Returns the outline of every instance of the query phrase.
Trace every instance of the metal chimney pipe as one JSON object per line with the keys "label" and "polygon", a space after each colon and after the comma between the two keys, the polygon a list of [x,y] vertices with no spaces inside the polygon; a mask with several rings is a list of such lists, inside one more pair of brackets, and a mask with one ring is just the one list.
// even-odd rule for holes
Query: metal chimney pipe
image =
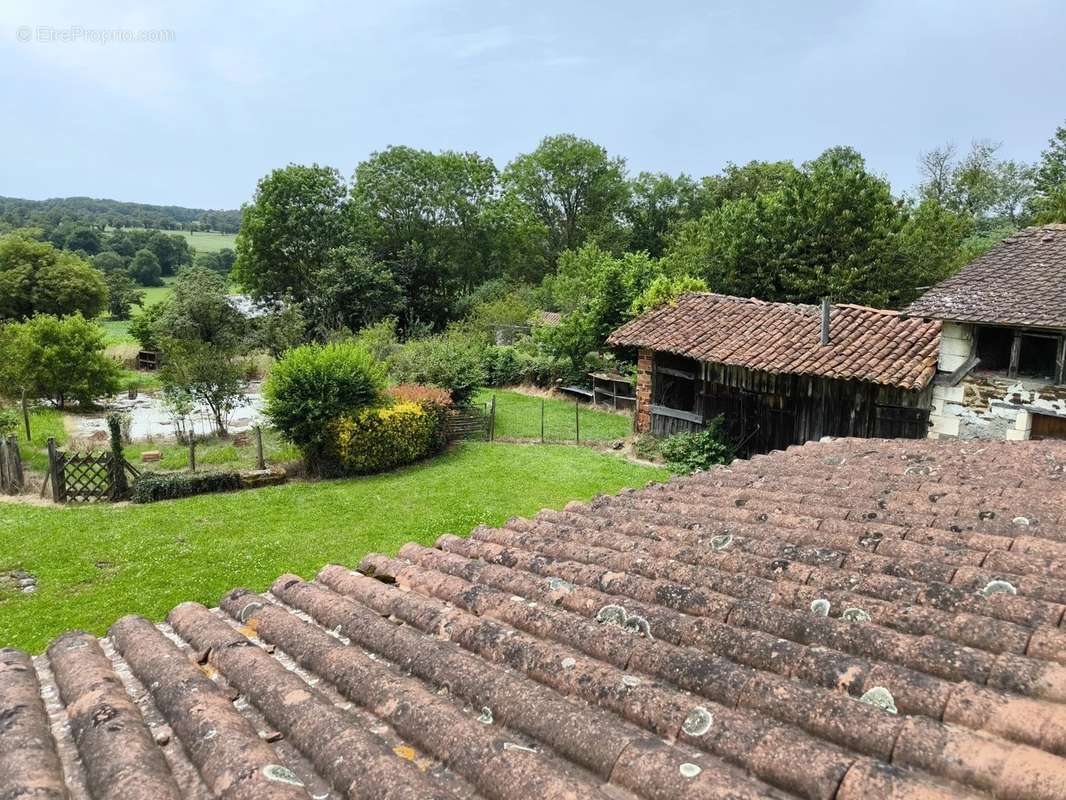
{"label": "metal chimney pipe", "polygon": [[824,297],[821,302],[821,346],[827,346],[830,342],[830,311],[831,309],[829,297]]}

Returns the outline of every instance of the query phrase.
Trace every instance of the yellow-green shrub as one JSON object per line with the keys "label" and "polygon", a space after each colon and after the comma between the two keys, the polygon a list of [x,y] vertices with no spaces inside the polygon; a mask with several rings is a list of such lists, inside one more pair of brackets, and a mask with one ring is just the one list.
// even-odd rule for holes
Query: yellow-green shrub
{"label": "yellow-green shrub", "polygon": [[354,415],[345,415],[334,421],[330,427],[334,453],[341,471],[351,474],[361,474],[385,471],[421,459],[438,448],[440,417],[414,402],[398,402],[391,406],[366,409]]}

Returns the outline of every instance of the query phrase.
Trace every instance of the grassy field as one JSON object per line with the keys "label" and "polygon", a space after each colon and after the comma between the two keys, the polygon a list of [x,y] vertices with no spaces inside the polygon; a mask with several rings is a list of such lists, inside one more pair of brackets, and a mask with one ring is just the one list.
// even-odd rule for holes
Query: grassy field
{"label": "grassy field", "polygon": [[[232,234],[216,232],[201,232],[191,233],[186,231],[166,230],[162,233],[170,235],[181,235],[187,240],[190,246],[201,252],[216,252],[223,249],[235,249],[236,234]],[[133,227],[126,230],[139,230]]]}
{"label": "grassy field", "polygon": [[664,471],[637,466],[581,447],[467,443],[429,462],[379,476],[340,481],[301,482],[246,492],[198,497],[143,506],[132,505],[54,508],[0,502],[0,570],[25,569],[39,578],[37,593],[0,595],[0,646],[14,646],[37,652],[62,631],[76,627],[102,634],[116,618],[135,612],[159,621],[177,603],[191,599],[213,606],[228,589],[241,585],[263,591],[277,575],[289,570],[308,578],[329,561],[353,566],[369,551],[393,553],[407,540],[431,544],[442,532],[464,534],[480,523],[498,525],[513,515],[529,515],[544,507],[560,508],[567,502],[667,477]]}
{"label": "grassy field", "polygon": [[[512,391],[493,389],[485,389],[478,393],[475,400],[480,403],[487,403],[496,395],[496,435],[501,438],[524,439],[539,439],[541,434],[541,398]],[[605,411],[595,410],[583,403],[578,406],[580,417],[580,435],[582,441],[609,441],[626,437],[632,432],[632,421],[630,417]],[[576,424],[574,402],[551,398],[544,400],[545,438],[551,441],[574,441]]]}
{"label": "grassy field", "polygon": [[[113,320],[101,319],[99,321],[105,331],[107,345],[137,344],[137,340],[129,333],[130,320]],[[156,287],[143,287],[144,297],[143,302],[138,306],[134,306],[132,313],[135,317],[142,309],[166,299],[173,291],[174,276],[167,276],[163,278],[163,285]]]}

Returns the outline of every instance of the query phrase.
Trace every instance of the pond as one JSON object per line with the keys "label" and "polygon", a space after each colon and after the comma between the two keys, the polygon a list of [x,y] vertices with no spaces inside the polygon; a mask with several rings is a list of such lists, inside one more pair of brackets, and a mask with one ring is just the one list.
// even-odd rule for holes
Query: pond
{"label": "pond", "polygon": [[[123,396],[113,398],[101,411],[91,414],[68,417],[73,424],[72,439],[105,440],[108,434],[106,419],[108,414],[116,412],[129,414],[131,419],[130,436],[131,441],[153,441],[175,439],[175,424],[160,395],[142,394],[134,399]],[[238,433],[249,430],[262,421],[263,399],[257,388],[245,394],[245,402],[231,412],[227,424],[229,433]],[[214,433],[213,416],[205,406],[197,408],[189,418],[188,426],[199,436],[207,436]]]}

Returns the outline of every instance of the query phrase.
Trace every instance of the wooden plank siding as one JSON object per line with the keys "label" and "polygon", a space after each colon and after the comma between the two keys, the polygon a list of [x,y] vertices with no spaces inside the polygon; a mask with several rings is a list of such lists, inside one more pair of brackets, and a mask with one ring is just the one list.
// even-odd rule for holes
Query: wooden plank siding
{"label": "wooden plank siding", "polygon": [[[714,363],[701,363],[696,388],[695,407],[678,414],[654,405],[651,409],[651,432],[659,437],[700,428],[708,421],[722,414],[726,434],[738,447],[738,455],[745,457],[828,436],[835,436],[920,439],[927,437],[932,387],[914,391],[854,380],[838,380],[794,374],[777,374]],[[660,378],[659,369],[652,367],[653,381]]]}

